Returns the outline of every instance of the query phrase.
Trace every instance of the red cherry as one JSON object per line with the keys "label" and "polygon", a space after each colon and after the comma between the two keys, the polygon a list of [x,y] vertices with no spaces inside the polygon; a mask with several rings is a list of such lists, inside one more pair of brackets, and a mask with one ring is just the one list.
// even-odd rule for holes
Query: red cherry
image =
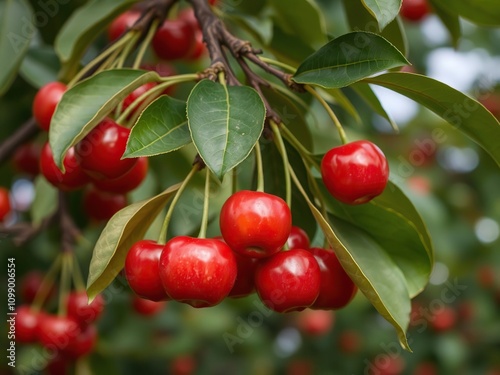
{"label": "red cherry", "polygon": [[115,214],[122,209],[127,206],[127,200],[126,195],[103,192],[92,187],[85,190],[83,198],[83,207],[85,212],[90,219],[98,221],[107,221]]}
{"label": "red cherry", "polygon": [[139,157],[137,162],[131,170],[124,175],[115,179],[94,180],[93,185],[100,191],[118,194],[125,194],[135,189],[142,183],[146,176],[149,168],[149,161],[147,157]]}
{"label": "red cherry", "polygon": [[[160,62],[155,64],[142,64],[141,69],[152,71],[154,71],[158,73],[160,77],[168,77],[176,75],[177,73],[174,67],[170,64],[164,62]],[[164,89],[162,93],[166,95],[172,95],[175,91],[176,85],[172,85]]]}
{"label": "red cherry", "polygon": [[94,179],[115,179],[120,177],[131,170],[137,162],[137,158],[121,159],[125,151],[127,142],[130,134],[130,129],[124,127],[119,125],[112,120],[108,118],[101,122],[78,143],[75,147],[76,156],[83,170]]}
{"label": "red cherry", "polygon": [[430,12],[430,8],[427,0],[403,0],[400,10],[400,14],[404,19],[409,21],[416,22],[420,21],[427,16]]}
{"label": "red cherry", "polygon": [[17,315],[15,317],[15,327],[16,341],[19,343],[32,343],[37,341],[38,337],[38,332],[39,312],[34,310],[28,305],[20,305],[16,310]]}
{"label": "red cherry", "polygon": [[120,37],[127,30],[134,25],[136,21],[140,18],[141,13],[136,11],[131,10],[123,13],[115,19],[113,21],[110,25],[107,31],[108,39],[110,41],[114,41]]}
{"label": "red cherry", "polygon": [[55,357],[50,360],[45,369],[46,373],[50,375],[67,375],[69,372],[69,367],[72,361],[67,357],[64,353],[60,352]]}
{"label": "red cherry", "polygon": [[97,320],[104,310],[104,299],[99,293],[89,305],[86,291],[73,291],[68,295],[67,304],[67,315],[72,318],[80,324],[80,326],[85,327]]}
{"label": "red cherry", "polygon": [[9,192],[10,191],[3,187],[0,187],[0,222],[2,222],[7,216],[11,211],[11,206]]}
{"label": "red cherry", "polygon": [[53,155],[49,144],[48,142],[43,146],[40,158],[40,170],[41,172],[48,182],[59,189],[67,191],[79,189],[86,185],[89,181],[89,179],[82,169],[75,156],[75,150],[73,147],[69,149],[64,158],[63,164],[65,168],[65,173],[61,172],[54,162]]}
{"label": "red cherry", "polygon": [[73,343],[75,339],[81,332],[81,328],[75,320],[66,316],[60,316],[48,314],[41,314],[39,318],[38,331],[38,337],[41,344],[47,348],[55,350],[65,351]]}
{"label": "red cherry", "polygon": [[291,229],[290,234],[287,240],[287,245],[289,250],[294,249],[308,249],[310,245],[309,237],[308,236],[306,232],[301,228],[297,226],[292,226]]}
{"label": "red cherry", "polygon": [[450,330],[456,325],[457,321],[457,313],[453,308],[449,307],[444,307],[434,313],[430,321],[431,327],[437,332],[442,332]]}
{"label": "red cherry", "polygon": [[141,240],[133,245],[128,252],[126,257],[124,269],[126,278],[132,290],[140,297],[154,301],[157,301],[169,299],[162,285],[159,273],[159,264],[160,256],[163,250],[164,246],[154,241],[148,240]]}
{"label": "red cherry", "polygon": [[266,257],[279,252],[288,239],[291,229],[291,213],[289,207],[280,197],[262,192],[242,190],[229,197],[222,207],[220,214],[220,228],[223,238],[232,250],[243,255],[258,258]]}
{"label": "red cherry", "polygon": [[194,374],[196,367],[196,361],[192,356],[188,355],[184,355],[173,359],[171,365],[171,375],[190,375]]}
{"label": "red cherry", "polygon": [[262,260],[257,268],[255,276],[255,283],[257,292],[263,303],[272,310],[280,312],[300,311],[312,305],[318,296],[320,288],[321,275],[319,266],[314,257],[309,251],[301,249],[296,249],[278,253],[269,258]]}
{"label": "red cherry", "polygon": [[259,258],[253,258],[238,254],[239,253],[234,253],[235,258],[237,265],[237,274],[236,279],[234,285],[229,294],[228,297],[237,298],[247,296],[255,291],[255,287],[254,278],[255,274],[258,264]]}
{"label": "red cherry", "polygon": [[39,174],[39,160],[41,151],[41,147],[38,143],[30,142],[24,144],[17,148],[12,157],[12,162],[14,167],[18,172],[26,174],[30,176],[35,176]]}
{"label": "red cherry", "polygon": [[350,354],[354,354],[359,352],[361,348],[362,343],[362,339],[360,335],[356,331],[346,330],[341,333],[339,337],[339,343],[340,349],[343,353]]}
{"label": "red cherry", "polygon": [[333,311],[317,310],[303,310],[297,317],[297,326],[299,330],[307,335],[315,336],[319,336],[327,334],[331,329],[334,323],[335,317]]}
{"label": "red cherry", "polygon": [[[24,275],[20,282],[19,286],[20,294],[22,299],[25,303],[30,304],[34,301],[37,294],[44,280],[44,273],[38,270],[34,270],[29,272]],[[52,285],[48,294],[48,298],[52,297],[56,291],[55,285]]]}
{"label": "red cherry", "polygon": [[404,371],[406,364],[402,357],[398,356],[394,356],[394,354],[390,353],[384,353],[379,355],[378,355],[370,365],[371,372],[369,372],[370,374],[387,375],[401,375]]}
{"label": "red cherry", "polygon": [[310,251],[314,256],[319,266],[321,273],[321,283],[319,296],[311,307],[314,309],[339,309],[347,305],[353,298],[357,291],[357,287],[350,278],[341,265],[333,251],[320,248],[311,248]]}
{"label": "red cherry", "polygon": [[437,366],[432,362],[428,361],[426,362],[422,362],[416,365],[415,369],[412,373],[412,375],[437,375],[439,374]]}
{"label": "red cherry", "polygon": [[89,325],[84,328],[82,328],[81,332],[71,341],[67,348],[64,349],[64,353],[68,358],[75,359],[80,358],[91,353],[95,347],[97,340],[97,330],[95,325]]}
{"label": "red cherry", "polygon": [[[156,86],[157,86],[157,82],[149,82],[139,87],[133,91],[124,99],[123,104],[123,110],[127,109],[132,103],[142,95],[149,91]],[[145,99],[135,106],[134,111],[138,110],[145,101]],[[160,96],[160,93],[156,94]]]}
{"label": "red cherry", "polygon": [[189,304],[195,307],[207,307],[217,305],[228,295],[234,285],[237,273],[237,264],[232,251],[224,242],[214,239],[193,238],[186,236],[178,236],[167,242],[160,258],[160,277],[165,291],[172,299]]}
{"label": "red cherry", "polygon": [[146,299],[141,298],[135,295],[132,301],[132,306],[135,311],[139,314],[145,316],[151,316],[157,314],[164,309],[166,305],[166,301],[154,301]]}
{"label": "red cherry", "polygon": [[66,85],[60,82],[50,82],[39,89],[39,90],[35,96],[32,107],[33,116],[42,130],[49,131],[50,123],[58,103],[67,89]]}
{"label": "red cherry", "polygon": [[152,47],[159,58],[166,60],[174,60],[188,57],[191,54],[195,44],[195,35],[194,31],[188,23],[183,20],[177,20],[166,20],[158,29],[152,41]]}
{"label": "red cherry", "polygon": [[183,20],[189,24],[192,28],[194,32],[195,36],[195,45],[191,53],[188,58],[192,60],[196,60],[200,58],[207,52],[206,46],[203,41],[203,34],[200,28],[198,21],[195,16],[193,8],[186,8],[179,13],[178,19]]}
{"label": "red cherry", "polygon": [[382,193],[388,181],[389,173],[389,169],[387,161],[381,150],[371,142],[362,140],[350,143],[333,148],[326,153],[322,160],[321,166],[321,170],[323,181],[328,190],[333,197],[345,203],[353,205],[366,203]]}

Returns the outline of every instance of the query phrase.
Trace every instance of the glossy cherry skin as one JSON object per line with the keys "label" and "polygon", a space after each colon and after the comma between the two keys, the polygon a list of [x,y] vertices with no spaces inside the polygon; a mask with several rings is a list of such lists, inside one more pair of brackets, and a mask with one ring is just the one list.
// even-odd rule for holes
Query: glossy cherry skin
{"label": "glossy cherry skin", "polygon": [[191,26],[183,20],[176,19],[172,20],[166,20],[158,29],[152,41],[152,47],[158,57],[165,60],[172,60],[186,58],[191,54],[195,45],[195,33]]}
{"label": "glossy cherry skin", "polygon": [[16,339],[17,343],[32,343],[38,341],[38,336],[39,312],[34,310],[28,305],[22,305],[16,308],[17,317],[15,317]]}
{"label": "glossy cherry skin", "polygon": [[256,290],[263,303],[270,309],[282,313],[296,311],[301,311],[312,305],[317,298],[319,293],[321,276],[319,267],[313,255],[309,251],[302,249],[296,249],[278,253],[269,258],[262,260],[257,268],[255,276],[255,282]]}
{"label": "glossy cherry skin", "polygon": [[33,177],[39,174],[39,162],[41,150],[41,147],[38,143],[30,142],[22,145],[17,148],[12,157],[12,162],[15,169],[20,172]]}
{"label": "glossy cherry skin", "polygon": [[104,309],[104,299],[99,293],[89,305],[86,291],[73,291],[68,295],[67,304],[67,315],[77,321],[81,327],[85,327],[97,320],[101,315]]}
{"label": "glossy cherry skin", "polygon": [[321,273],[321,280],[320,291],[318,297],[311,307],[313,309],[322,309],[326,310],[335,309],[339,309],[347,305],[354,297],[357,291],[357,287],[342,267],[334,252],[333,251],[320,248],[311,248],[310,251],[314,256],[319,266]]}
{"label": "glossy cherry skin", "polygon": [[126,257],[124,269],[126,278],[131,289],[140,297],[154,301],[160,301],[169,299],[163,287],[159,273],[159,259],[165,245],[163,245],[151,240],[141,240],[133,245],[128,252]]}
{"label": "glossy cherry skin", "polygon": [[115,19],[113,21],[110,25],[107,31],[108,39],[110,41],[114,41],[117,39],[137,21],[140,17],[140,12],[131,10],[123,13]]}
{"label": "glossy cherry skin", "polygon": [[352,205],[362,204],[367,202],[379,195],[383,192],[387,184],[389,176],[389,168],[388,163],[382,151],[374,144],[368,141],[363,140],[350,143],[333,148],[326,153],[321,162],[321,171],[323,182],[332,196],[342,202]]}
{"label": "glossy cherry skin", "polygon": [[90,219],[97,221],[108,221],[115,214],[122,209],[127,206],[127,197],[123,194],[117,194],[104,192],[92,187],[85,190],[83,197],[83,207],[86,214]]}
{"label": "glossy cherry skin", "polygon": [[84,172],[76,158],[75,154],[75,150],[73,147],[68,150],[64,158],[63,164],[65,169],[64,173],[59,170],[54,161],[52,152],[48,142],[43,146],[40,158],[40,171],[49,183],[61,190],[68,191],[80,189],[90,181],[86,173]]}
{"label": "glossy cherry skin", "polygon": [[127,142],[130,134],[130,129],[124,127],[116,123],[109,118],[102,121],[79,142],[75,147],[76,156],[83,170],[94,179],[115,179],[120,177],[131,170],[137,162],[137,158],[121,159],[125,151]]}
{"label": "glossy cherry skin", "polygon": [[308,249],[310,246],[310,242],[309,237],[305,231],[301,228],[297,226],[292,226],[291,229],[290,234],[287,240],[287,245],[289,250],[294,249]]}
{"label": "glossy cherry skin", "polygon": [[3,187],[0,187],[0,222],[2,222],[8,215],[11,211],[12,209],[10,201],[9,190]]}
{"label": "glossy cherry skin", "polygon": [[207,53],[208,51],[205,44],[203,40],[203,34],[198,22],[194,14],[193,8],[186,8],[180,12],[178,18],[187,22],[192,28],[194,32],[195,36],[195,44],[193,50],[187,58],[191,60],[197,60]]}
{"label": "glossy cherry skin", "polygon": [[220,230],[225,241],[232,250],[243,255],[258,258],[268,257],[280,251],[290,235],[292,219],[290,209],[284,200],[277,196],[261,192],[244,190],[235,193],[227,199],[221,209],[220,216]]}
{"label": "glossy cherry skin", "polygon": [[157,314],[162,311],[165,307],[167,302],[165,301],[153,301],[148,299],[144,299],[134,295],[132,302],[132,306],[135,311],[139,314],[145,316],[152,316]]}
{"label": "glossy cherry skin", "polygon": [[38,337],[41,344],[47,348],[56,349],[64,352],[66,350],[70,347],[78,335],[81,334],[81,329],[78,323],[73,319],[66,316],[61,316],[49,314],[41,314],[38,327]]}
{"label": "glossy cherry skin", "polygon": [[67,89],[66,85],[60,82],[50,82],[39,89],[39,90],[35,96],[32,107],[33,116],[41,129],[45,131],[49,131],[51,119],[60,100]]}
{"label": "glossy cherry skin", "polygon": [[224,242],[214,239],[207,239],[179,236],[173,238],[167,242],[160,257],[160,277],[164,288],[168,296],[175,300],[189,304],[194,307],[207,307],[217,305],[228,295],[234,285],[237,273],[237,265],[232,250]]}
{"label": "glossy cherry skin", "polygon": [[259,262],[259,258],[253,258],[238,254],[239,253],[234,253],[235,258],[237,265],[237,274],[236,279],[234,285],[227,297],[238,298],[247,296],[251,294],[255,291],[255,284],[254,279],[256,270]]}
{"label": "glossy cherry skin", "polygon": [[137,188],[145,179],[149,168],[149,161],[147,157],[139,157],[137,162],[131,170],[122,176],[115,179],[92,180],[92,184],[100,191],[118,194],[125,194]]}
{"label": "glossy cherry skin", "polygon": [[420,21],[426,17],[430,13],[430,8],[427,0],[403,0],[400,10],[400,15],[406,20],[416,22]]}

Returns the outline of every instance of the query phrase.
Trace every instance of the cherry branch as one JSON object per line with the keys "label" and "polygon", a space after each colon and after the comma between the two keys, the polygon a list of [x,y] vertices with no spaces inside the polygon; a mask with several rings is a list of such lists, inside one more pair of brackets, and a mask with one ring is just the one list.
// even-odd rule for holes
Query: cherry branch
{"label": "cherry branch", "polygon": [[23,124],[11,135],[0,144],[0,165],[10,158],[18,147],[33,138],[38,134],[39,129],[34,118],[32,117]]}

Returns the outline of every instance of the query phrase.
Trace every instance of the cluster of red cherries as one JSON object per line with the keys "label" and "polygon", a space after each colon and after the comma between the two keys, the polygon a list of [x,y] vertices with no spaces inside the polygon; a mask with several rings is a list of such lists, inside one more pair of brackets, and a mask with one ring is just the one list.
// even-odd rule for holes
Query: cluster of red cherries
{"label": "cluster of red cherries", "polygon": [[149,240],[142,240],[134,244],[127,254],[124,271],[130,287],[138,296],[155,301],[174,300],[199,308],[217,305],[227,297],[244,297],[256,292],[267,307],[278,312],[302,311],[306,308],[319,309],[337,309],[345,306],[355,295],[357,288],[342,267],[333,251],[320,248],[309,248],[309,238],[301,228],[292,225],[292,219],[289,207],[280,197],[262,192],[242,190],[233,194],[224,204],[220,213],[220,228],[222,236],[215,238],[195,238],[187,236],[177,236],[162,244]]}

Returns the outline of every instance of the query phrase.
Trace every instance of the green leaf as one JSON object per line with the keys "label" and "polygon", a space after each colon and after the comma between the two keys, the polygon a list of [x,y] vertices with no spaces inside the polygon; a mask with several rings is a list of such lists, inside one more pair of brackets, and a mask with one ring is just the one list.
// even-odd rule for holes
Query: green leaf
{"label": "green leaf", "polygon": [[299,67],[293,77],[294,82],[305,84],[312,84],[327,88],[338,88],[347,86],[380,71],[408,64],[407,60],[395,47],[382,37],[376,34],[364,32],[353,32],[343,35],[331,41],[305,60]]}
{"label": "green leaf", "polygon": [[411,304],[404,276],[401,271],[392,260],[366,233],[340,220],[334,220],[335,232],[319,211],[313,205],[309,204],[311,211],[343,267],[361,291],[377,310],[396,330],[401,346],[409,351],[410,349],[405,333],[409,323]]}
{"label": "green leaf", "polygon": [[0,2],[0,60],[2,64],[0,71],[0,95],[4,94],[8,89],[15,78],[20,65],[24,57],[27,52],[32,38],[35,34],[37,30],[33,22],[32,9],[28,1],[23,0],[5,0]]}
{"label": "green leaf", "polygon": [[246,14],[232,12],[225,15],[228,19],[236,24],[241,28],[244,29],[250,33],[263,44],[267,45],[271,42],[273,35],[273,23],[271,19],[267,17],[256,17]]}
{"label": "green leaf", "polygon": [[401,0],[362,0],[366,8],[377,20],[379,25],[380,30],[383,30],[389,23],[395,19],[399,12],[401,5]]}
{"label": "green leaf", "polygon": [[24,79],[35,87],[39,88],[50,82],[57,81],[60,67],[60,63],[58,58],[51,46],[38,46],[30,48],[21,65],[19,73]]}
{"label": "green leaf", "polygon": [[332,97],[334,103],[335,103],[341,107],[354,118],[354,119],[359,125],[361,122],[361,118],[357,110],[348,97],[344,93],[341,89],[328,89],[324,92]]}
{"label": "green leaf", "polygon": [[127,253],[133,244],[140,240],[142,240],[148,228],[180,185],[179,184],[171,187],[160,194],[149,199],[129,205],[118,212],[110,219],[101,234],[95,246],[90,264],[87,285],[87,292],[90,302],[111,283],[123,267]]}
{"label": "green leaf", "polygon": [[44,218],[48,217],[56,211],[58,206],[58,193],[57,189],[48,182],[44,177],[40,175],[36,178],[34,182],[35,196],[34,200],[30,208],[30,213],[32,222],[34,226],[38,226],[42,222]]}
{"label": "green leaf", "polygon": [[404,28],[398,16],[392,21],[380,32],[379,24],[375,18],[366,8],[362,2],[362,0],[343,0],[343,5],[349,24],[351,30],[356,31],[374,32],[381,35],[391,43],[406,56],[408,52],[407,40]]}
{"label": "green leaf", "polygon": [[194,144],[199,154],[205,163],[221,181],[225,174],[244,160],[249,154],[258,140],[263,129],[266,111],[264,104],[258,93],[253,89],[247,86],[227,86],[207,80],[202,80],[192,89],[187,102],[187,111],[189,127]]}
{"label": "green leaf", "polygon": [[461,36],[461,27],[460,20],[458,15],[450,12],[445,8],[436,0],[430,0],[435,14],[439,17],[443,24],[447,29],[450,34],[452,42],[456,49],[458,46],[458,42]]}
{"label": "green leaf", "polygon": [[191,138],[187,122],[186,111],[186,102],[171,98],[171,97],[164,95],[152,102],[142,113],[132,130],[128,142],[124,157],[129,157],[152,156],[170,152],[178,149],[191,142]]}
{"label": "green leaf", "polygon": [[55,162],[63,171],[62,162],[67,150],[83,138],[125,98],[132,91],[145,83],[153,81],[159,78],[156,72],[147,72],[139,70],[125,69],[115,69],[101,72],[79,83],[67,91],[63,96],[57,107],[52,119],[49,132],[49,139]]}
{"label": "green leaf", "polygon": [[457,130],[461,131],[477,143],[500,165],[500,148],[497,143],[500,138],[500,123],[484,106],[472,98],[445,84],[428,77],[416,74],[401,73],[388,73],[364,80],[366,82],[376,84],[385,87],[401,94],[419,103],[432,111],[449,123]]}
{"label": "green leaf", "polygon": [[327,34],[325,22],[320,9],[314,1],[308,0],[295,0],[292,7],[289,0],[271,0],[270,3],[275,11],[274,16],[277,22],[286,33],[294,35],[296,39],[298,39],[315,49],[318,48],[327,42]]}
{"label": "green leaf", "polygon": [[476,24],[488,26],[496,26],[500,25],[500,3],[496,0],[462,0],[458,1],[454,0],[433,0],[432,4],[447,10],[450,14],[455,14],[471,21]]}
{"label": "green leaf", "polygon": [[63,26],[56,38],[55,43],[55,49],[62,62],[66,63],[80,60],[84,53],[86,48],[98,35],[114,18],[134,4],[138,0],[92,0],[74,12]]}
{"label": "green leaf", "polygon": [[351,86],[356,92],[373,110],[376,113],[387,120],[395,131],[398,131],[398,126],[382,105],[379,99],[372,89],[368,84],[361,82],[357,82]]}
{"label": "green leaf", "polygon": [[[294,35],[286,32],[278,25],[274,24],[273,27],[273,37],[269,47],[270,51],[278,60],[295,67],[299,65],[305,58],[314,53],[315,49],[314,49]],[[293,49],[289,47],[293,45]]]}

